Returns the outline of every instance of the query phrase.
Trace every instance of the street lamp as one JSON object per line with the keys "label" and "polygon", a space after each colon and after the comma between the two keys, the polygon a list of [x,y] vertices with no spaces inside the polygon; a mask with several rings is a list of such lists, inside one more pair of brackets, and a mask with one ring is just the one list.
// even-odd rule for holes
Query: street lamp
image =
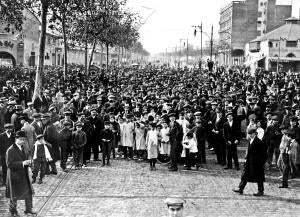
{"label": "street lamp", "polygon": [[202,41],[202,37],[203,33],[210,39],[210,61],[212,61],[213,45],[213,24],[211,29],[211,33],[210,37],[209,34],[205,32],[203,32],[203,27],[202,22],[201,25],[191,26],[195,28],[194,31],[194,36],[196,36],[197,32],[197,28],[199,28],[201,33],[201,52],[200,57],[201,55],[200,60],[200,70],[202,69],[201,64],[202,66],[202,58],[203,54]]}

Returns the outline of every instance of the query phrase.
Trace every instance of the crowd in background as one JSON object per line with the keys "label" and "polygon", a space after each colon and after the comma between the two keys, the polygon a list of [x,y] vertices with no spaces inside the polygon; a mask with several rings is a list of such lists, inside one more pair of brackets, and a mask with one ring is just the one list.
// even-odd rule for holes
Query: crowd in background
{"label": "crowd in background", "polygon": [[15,69],[1,68],[2,90],[0,94],[0,139],[3,179],[6,183],[6,169],[5,156],[7,148],[14,143],[14,136],[17,132],[19,137],[24,132],[26,137],[25,148],[33,161],[33,183],[40,172],[39,184],[46,174],[57,174],[56,162],[60,160],[60,165],[64,173],[68,171],[66,164],[68,157],[73,156],[75,168],[79,169],[88,165],[92,161],[102,161],[102,166],[111,166],[110,157],[116,158],[149,162],[151,171],[156,170],[157,159],[162,162],[170,162],[169,171],[176,171],[178,162],[182,162],[187,170],[197,169],[206,163],[207,148],[216,154],[216,163],[222,165],[226,169],[240,169],[237,149],[242,139],[248,138],[247,132],[255,130],[256,135],[267,147],[265,170],[280,168],[283,173],[284,185],[288,185],[286,177],[295,177],[299,173],[300,157],[300,78],[299,73],[289,72],[277,74],[258,69],[253,76],[247,68],[231,68],[217,67],[202,71],[191,69],[179,69],[149,66],[142,69],[122,68],[111,69],[109,73],[102,71],[84,74],[83,69],[76,66],[70,66],[65,79],[61,68],[46,68],[43,80],[43,88],[40,95],[32,101],[34,81],[34,71],[19,69],[17,74]]}

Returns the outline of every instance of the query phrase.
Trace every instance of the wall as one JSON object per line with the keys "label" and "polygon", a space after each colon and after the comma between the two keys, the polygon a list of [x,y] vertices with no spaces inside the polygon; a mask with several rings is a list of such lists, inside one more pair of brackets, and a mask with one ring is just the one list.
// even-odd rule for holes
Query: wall
{"label": "wall", "polygon": [[267,21],[266,32],[269,32],[285,24],[285,19],[291,17],[292,13],[292,6],[290,5],[276,5],[276,0],[269,0],[267,4]]}

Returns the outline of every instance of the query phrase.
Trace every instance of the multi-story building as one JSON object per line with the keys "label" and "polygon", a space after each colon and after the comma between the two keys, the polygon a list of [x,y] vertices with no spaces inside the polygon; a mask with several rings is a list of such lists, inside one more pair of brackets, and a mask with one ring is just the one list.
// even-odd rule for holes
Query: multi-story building
{"label": "multi-story building", "polygon": [[284,24],[284,20],[291,16],[292,10],[292,5],[277,5],[275,0],[243,0],[241,1],[233,1],[225,7],[221,9],[220,17],[219,44],[220,48],[218,62],[222,65],[238,65],[244,63],[244,52],[246,43],[254,39],[258,36],[265,34]]}
{"label": "multi-story building", "polygon": [[246,45],[245,55],[246,59],[246,63],[250,66],[253,72],[257,67],[260,67],[270,71],[277,72],[286,71],[290,70],[295,71],[300,71],[300,20],[294,17],[286,19],[286,24],[276,29],[253,40]]}

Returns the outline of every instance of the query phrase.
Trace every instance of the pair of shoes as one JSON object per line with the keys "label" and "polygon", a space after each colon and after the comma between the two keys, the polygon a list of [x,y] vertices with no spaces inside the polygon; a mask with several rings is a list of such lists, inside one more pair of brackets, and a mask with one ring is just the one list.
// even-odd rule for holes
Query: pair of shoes
{"label": "pair of shoes", "polygon": [[153,171],[153,167],[151,165],[149,170],[152,171]]}
{"label": "pair of shoes", "polygon": [[51,171],[50,174],[57,175],[58,173],[54,171]]}
{"label": "pair of shoes", "polygon": [[170,168],[169,171],[178,171],[178,168]]}
{"label": "pair of shoes", "polygon": [[87,164],[83,164],[84,167],[87,167]]}
{"label": "pair of shoes", "polygon": [[254,193],[253,196],[260,197],[260,196],[264,196],[264,192],[256,192],[258,193]]}
{"label": "pair of shoes", "polygon": [[32,183],[33,185],[36,181],[36,177],[32,177]]}
{"label": "pair of shoes", "polygon": [[280,188],[288,188],[288,185],[282,185],[280,186],[278,187]]}
{"label": "pair of shoes", "polygon": [[24,214],[28,214],[35,215],[38,213],[36,212],[31,209],[32,210],[26,210],[25,209]]}
{"label": "pair of shoes", "polygon": [[110,162],[107,162],[107,166],[111,166]]}
{"label": "pair of shoes", "polygon": [[92,161],[102,161],[99,159],[95,159]]}
{"label": "pair of shoes", "polygon": [[104,167],[105,165],[105,163],[102,163],[101,167]]}
{"label": "pair of shoes", "polygon": [[153,167],[153,171],[156,171],[156,167],[154,165]]}
{"label": "pair of shoes", "polygon": [[232,191],[236,193],[243,194],[243,190],[239,189],[233,189]]}
{"label": "pair of shoes", "polygon": [[241,169],[238,167],[236,167],[236,170],[239,171]]}
{"label": "pair of shoes", "polygon": [[41,178],[40,180],[39,178],[38,184],[42,184],[43,183]]}
{"label": "pair of shoes", "polygon": [[11,217],[20,217],[20,214],[19,216],[18,212],[14,213],[11,213]]}
{"label": "pair of shoes", "polygon": [[281,176],[278,177],[279,180],[282,180],[283,178],[282,174]]}
{"label": "pair of shoes", "polygon": [[225,167],[224,170],[232,169],[232,167]]}

